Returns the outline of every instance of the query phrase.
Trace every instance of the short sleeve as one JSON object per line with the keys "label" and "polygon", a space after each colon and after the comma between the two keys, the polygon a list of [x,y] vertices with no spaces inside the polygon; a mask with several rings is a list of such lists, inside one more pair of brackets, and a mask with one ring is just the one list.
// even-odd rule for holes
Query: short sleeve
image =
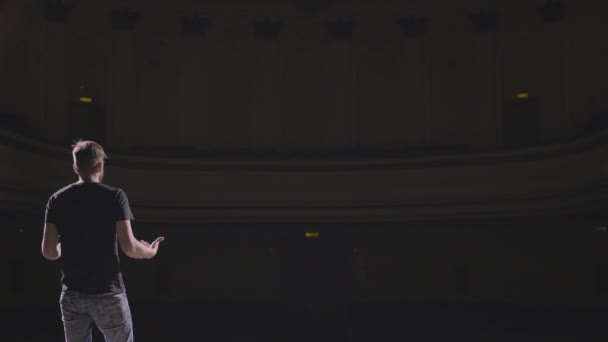
{"label": "short sleeve", "polygon": [[117,207],[115,215],[115,221],[134,220],[134,219],[129,203],[128,199],[124,191],[119,188],[116,195],[117,203]]}
{"label": "short sleeve", "polygon": [[51,196],[47,202],[45,213],[45,224],[53,223],[54,224],[58,224],[58,211],[55,196]]}

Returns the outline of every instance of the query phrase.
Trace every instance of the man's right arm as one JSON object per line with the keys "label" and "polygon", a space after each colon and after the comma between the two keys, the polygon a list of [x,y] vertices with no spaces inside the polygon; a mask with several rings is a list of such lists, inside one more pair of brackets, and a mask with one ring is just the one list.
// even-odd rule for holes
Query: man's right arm
{"label": "man's right arm", "polygon": [[133,234],[130,220],[116,221],[116,232],[119,244],[121,249],[128,257],[138,259],[149,259],[154,257],[157,252],[159,243],[165,239],[160,237],[150,244],[144,241],[140,241],[136,240]]}

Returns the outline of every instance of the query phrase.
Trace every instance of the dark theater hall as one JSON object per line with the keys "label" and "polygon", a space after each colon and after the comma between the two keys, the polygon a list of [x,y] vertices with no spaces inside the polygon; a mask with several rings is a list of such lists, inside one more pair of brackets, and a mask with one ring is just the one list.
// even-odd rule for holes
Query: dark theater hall
{"label": "dark theater hall", "polygon": [[0,227],[5,244],[0,250],[0,318],[0,342],[163,342],[184,341],[239,342],[608,342],[608,19],[608,2],[599,0],[0,0]]}

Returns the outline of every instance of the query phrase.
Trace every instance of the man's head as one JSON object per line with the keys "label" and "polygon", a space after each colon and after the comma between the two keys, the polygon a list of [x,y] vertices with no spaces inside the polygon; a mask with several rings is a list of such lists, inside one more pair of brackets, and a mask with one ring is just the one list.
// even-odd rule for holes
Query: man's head
{"label": "man's head", "polygon": [[102,147],[98,144],[92,141],[88,141],[78,140],[72,147],[72,153],[74,165],[73,166],[75,172],[84,180],[89,180],[94,177],[99,176],[99,181],[101,181],[103,177],[104,169],[103,167],[104,161],[107,157]]}

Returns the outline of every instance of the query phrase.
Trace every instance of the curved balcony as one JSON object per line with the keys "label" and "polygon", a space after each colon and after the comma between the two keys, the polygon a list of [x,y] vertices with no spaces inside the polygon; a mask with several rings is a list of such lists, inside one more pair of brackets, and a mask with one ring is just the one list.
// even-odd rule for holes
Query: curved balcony
{"label": "curved balcony", "polygon": [[[388,155],[381,157],[333,158],[311,155],[305,158],[222,158],[218,156],[190,158],[185,155],[173,157],[107,151],[110,157],[107,164],[105,182],[126,190],[139,221],[162,222],[257,222],[283,221],[298,222],[438,220],[460,218],[528,217],[562,215],[591,215],[599,212],[606,194],[606,169],[604,160],[608,147],[608,130],[569,142],[516,150],[408,156]],[[0,130],[0,148],[5,165],[0,176],[2,208],[39,213],[46,199],[53,191],[75,179],[72,173],[69,147],[50,146],[38,140]]]}

